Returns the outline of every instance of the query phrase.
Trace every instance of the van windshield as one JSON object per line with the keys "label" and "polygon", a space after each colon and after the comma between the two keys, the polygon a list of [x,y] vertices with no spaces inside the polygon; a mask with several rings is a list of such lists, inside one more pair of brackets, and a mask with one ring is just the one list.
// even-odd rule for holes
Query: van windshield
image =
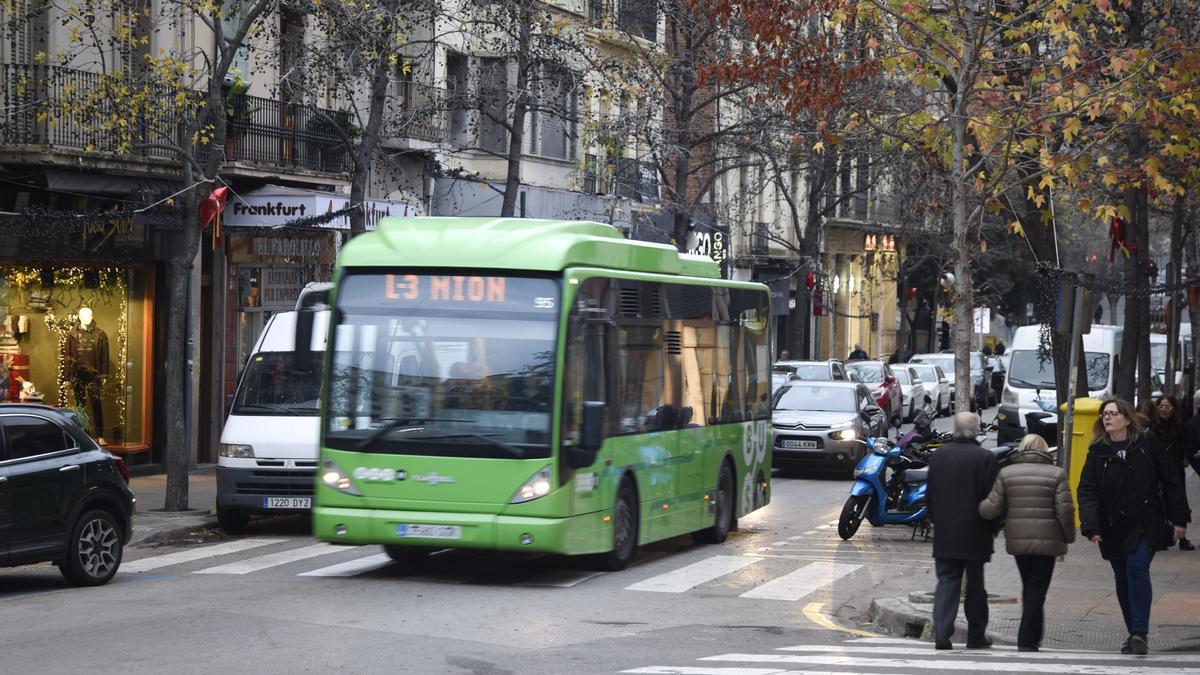
{"label": "van windshield", "polygon": [[[1008,385],[1013,388],[1053,390],[1055,386],[1055,375],[1052,361],[1040,362],[1036,350],[1013,350],[1008,372]],[[1085,363],[1087,371],[1088,391],[1100,391],[1107,387],[1110,364],[1110,357],[1107,353],[1085,352]]]}
{"label": "van windshield", "polygon": [[232,409],[232,414],[255,416],[302,415],[316,416],[319,412],[320,377],[312,370],[300,372],[295,369],[294,352],[258,352],[251,357],[242,378]]}

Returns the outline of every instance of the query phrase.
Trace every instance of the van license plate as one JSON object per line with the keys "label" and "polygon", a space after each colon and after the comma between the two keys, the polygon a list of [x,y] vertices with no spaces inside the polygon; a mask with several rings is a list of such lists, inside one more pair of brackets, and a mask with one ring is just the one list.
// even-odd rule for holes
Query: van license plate
{"label": "van license plate", "polygon": [[397,536],[403,538],[421,538],[451,540],[457,540],[461,538],[461,526],[443,525],[405,524],[397,524],[396,529]]}
{"label": "van license plate", "polygon": [[263,508],[268,509],[311,509],[311,497],[265,497],[263,501]]}

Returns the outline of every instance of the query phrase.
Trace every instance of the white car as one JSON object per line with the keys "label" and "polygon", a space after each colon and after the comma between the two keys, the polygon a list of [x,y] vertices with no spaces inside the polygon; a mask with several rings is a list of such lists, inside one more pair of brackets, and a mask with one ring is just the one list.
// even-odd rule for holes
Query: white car
{"label": "white car", "polygon": [[897,364],[892,366],[893,373],[901,387],[901,409],[903,417],[903,421],[907,422],[913,419],[917,413],[923,409],[929,413],[933,414],[932,396],[927,393],[923,381],[917,374],[913,366],[906,364]]}
{"label": "white car", "polygon": [[939,365],[928,363],[911,363],[910,366],[921,380],[927,392],[933,400],[934,417],[950,413],[952,408],[951,400],[952,388],[951,382]]}

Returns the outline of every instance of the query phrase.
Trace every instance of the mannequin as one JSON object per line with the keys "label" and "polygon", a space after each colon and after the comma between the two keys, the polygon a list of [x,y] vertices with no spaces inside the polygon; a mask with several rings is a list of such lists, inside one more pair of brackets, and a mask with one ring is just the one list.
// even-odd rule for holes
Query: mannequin
{"label": "mannequin", "polygon": [[77,325],[73,327],[67,337],[63,358],[64,378],[72,384],[76,405],[88,405],[92,416],[93,428],[99,444],[105,445],[103,435],[104,423],[101,396],[101,388],[109,372],[108,336],[96,326],[92,310],[86,306],[79,309]]}

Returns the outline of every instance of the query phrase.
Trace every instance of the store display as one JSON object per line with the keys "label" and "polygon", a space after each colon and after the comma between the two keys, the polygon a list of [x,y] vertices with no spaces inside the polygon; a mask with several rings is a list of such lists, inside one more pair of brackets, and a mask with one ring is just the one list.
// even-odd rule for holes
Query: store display
{"label": "store display", "polygon": [[[91,417],[92,427],[97,435],[102,436],[104,424],[101,390],[109,372],[109,349],[107,333],[96,326],[92,309],[85,306],[78,311],[78,322],[67,335],[63,357],[63,378],[72,385],[76,406],[85,406]],[[104,439],[99,437],[97,441],[104,445]]]}

